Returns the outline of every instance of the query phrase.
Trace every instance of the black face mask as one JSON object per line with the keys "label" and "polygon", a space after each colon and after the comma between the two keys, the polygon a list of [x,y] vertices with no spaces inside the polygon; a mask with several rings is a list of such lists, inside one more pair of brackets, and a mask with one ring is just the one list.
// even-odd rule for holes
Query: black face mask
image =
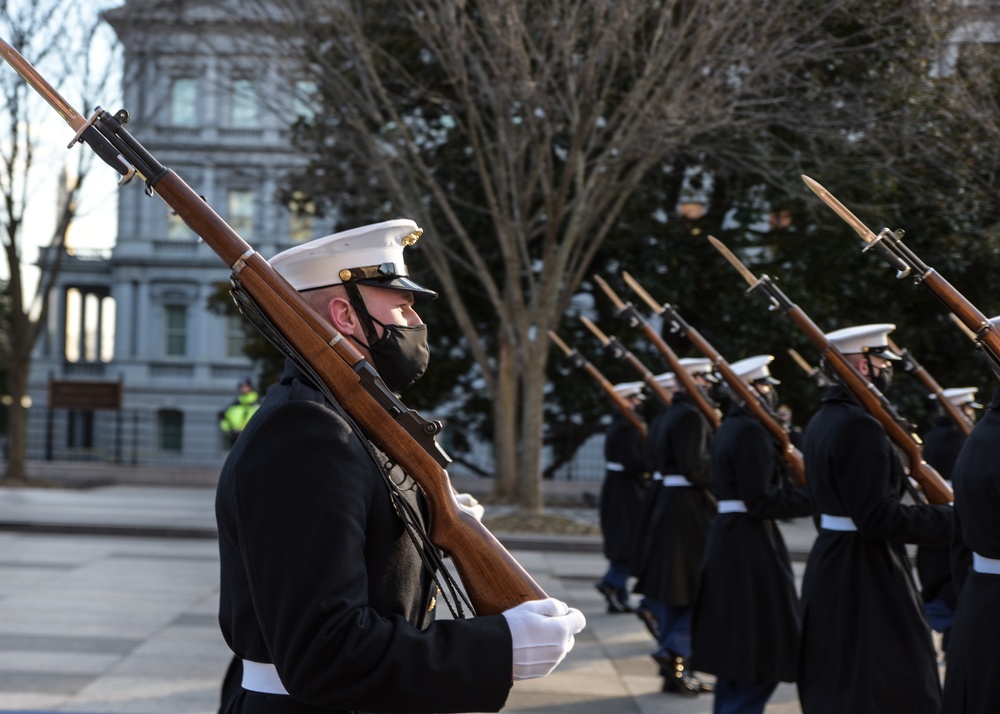
{"label": "black face mask", "polygon": [[893,371],[891,364],[879,369],[879,372],[876,376],[869,362],[869,371],[871,375],[871,383],[884,395],[891,385],[892,381]]}
{"label": "black face mask", "polygon": [[772,384],[768,392],[764,393],[758,388],[757,391],[759,395],[767,407],[772,413],[776,413],[778,407],[780,403],[777,391]]}
{"label": "black face mask", "polygon": [[387,387],[394,392],[398,392],[410,386],[424,374],[429,363],[429,351],[426,325],[406,326],[393,324],[387,325],[374,318],[370,318],[383,328],[384,332],[381,338],[368,346],[375,367]]}

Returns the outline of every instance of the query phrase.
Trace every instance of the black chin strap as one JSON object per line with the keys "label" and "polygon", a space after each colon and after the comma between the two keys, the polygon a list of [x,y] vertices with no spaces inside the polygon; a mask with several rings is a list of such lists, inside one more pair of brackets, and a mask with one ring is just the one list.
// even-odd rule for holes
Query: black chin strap
{"label": "black chin strap", "polygon": [[373,319],[366,307],[358,285],[354,280],[347,280],[342,283],[348,295],[349,300],[359,318],[363,330],[369,345],[373,344],[379,338],[376,330]]}

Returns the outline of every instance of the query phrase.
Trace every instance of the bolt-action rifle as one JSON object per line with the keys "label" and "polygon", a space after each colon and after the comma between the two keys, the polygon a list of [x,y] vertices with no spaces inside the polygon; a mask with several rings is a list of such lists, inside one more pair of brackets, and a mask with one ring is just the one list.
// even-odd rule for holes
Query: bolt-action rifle
{"label": "bolt-action rifle", "polygon": [[718,412],[701,391],[694,379],[681,364],[680,359],[658,332],[638,311],[633,305],[622,300],[608,284],[599,276],[595,275],[594,279],[610,299],[617,309],[617,316],[624,318],[631,326],[640,328],[662,355],[678,381],[714,429],[719,428],[720,416]]}
{"label": "bolt-action rifle", "polygon": [[323,391],[355,420],[371,440],[412,477],[426,496],[431,515],[429,539],[452,559],[473,607],[478,615],[496,614],[521,603],[546,597],[545,592],[487,529],[458,505],[445,468],[451,461],[434,439],[441,429],[440,422],[428,421],[405,406],[383,383],[372,365],[326,321],[175,172],[162,166],[124,127],[130,116],[122,109],[113,115],[99,106],[89,120],[82,116],[8,43],[0,39],[0,55],[23,77],[76,132],[69,146],[84,142],[121,176],[120,186],[138,177],[144,182],[146,195],[158,194],[231,269],[231,292],[242,313],[272,342],[303,369]]}
{"label": "bolt-action rifle", "polygon": [[654,374],[629,350],[615,337],[606,335],[595,323],[585,316],[579,317],[583,323],[613,356],[624,361],[639,373],[643,381],[664,406],[671,406],[672,396],[656,379]]}
{"label": "bolt-action rifle", "polygon": [[794,480],[800,485],[806,484],[803,458],[801,452],[792,444],[788,433],[777,418],[745,381],[738,376],[724,358],[700,333],[684,320],[675,307],[669,304],[660,304],[633,278],[626,272],[623,277],[627,284],[655,311],[668,321],[671,331],[689,339],[695,347],[712,362],[715,368],[727,383],[741,406],[745,407],[772,435],[779,443],[783,457],[789,466]]}
{"label": "bolt-action rifle", "polygon": [[967,436],[971,431],[972,425],[956,406],[945,397],[942,387],[935,379],[916,359],[909,350],[899,348],[891,338],[887,338],[887,344],[892,351],[901,356],[904,370],[913,374],[920,380],[935,397],[942,409],[961,431]]}
{"label": "bolt-action rifle", "polygon": [[548,334],[550,338],[565,354],[573,363],[577,367],[587,373],[600,387],[633,428],[637,430],[644,441],[649,431],[645,420],[631,408],[624,398],[616,392],[612,383],[593,365],[576,350],[570,347],[554,332],[550,330]]}
{"label": "bolt-action rifle", "polygon": [[987,359],[995,375],[1000,379],[1000,328],[992,324],[984,314],[953,286],[932,268],[926,265],[902,240],[905,232],[901,229],[894,231],[884,227],[877,236],[838,200],[816,181],[806,176],[801,177],[810,189],[855,230],[865,243],[864,253],[873,248],[891,266],[896,269],[898,280],[911,275],[915,282],[922,283],[954,314],[963,325],[975,335],[975,341],[980,351]]}
{"label": "bolt-action rifle", "polygon": [[923,460],[920,440],[910,429],[888,401],[871,382],[863,377],[857,369],[827,338],[825,334],[802,309],[792,302],[765,273],[757,278],[723,243],[709,235],[709,240],[750,285],[748,292],[756,292],[764,297],[773,309],[782,309],[818,349],[824,362],[834,371],[843,385],[858,401],[866,411],[879,421],[889,437],[905,453],[909,467],[909,474],[919,485],[927,501],[934,504],[951,503],[954,497],[951,489],[938,472]]}

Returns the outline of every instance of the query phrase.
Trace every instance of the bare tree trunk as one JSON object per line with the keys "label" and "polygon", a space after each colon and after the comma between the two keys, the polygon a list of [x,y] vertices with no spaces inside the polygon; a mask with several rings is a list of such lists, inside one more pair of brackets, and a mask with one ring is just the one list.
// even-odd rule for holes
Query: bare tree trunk
{"label": "bare tree trunk", "polygon": [[27,383],[30,365],[21,361],[11,366],[8,379],[9,393],[12,400],[8,414],[8,434],[6,471],[0,483],[7,485],[26,485],[30,482],[27,475],[26,466],[27,436],[27,410],[24,405],[24,398],[27,392]]}
{"label": "bare tree trunk", "polygon": [[517,424],[519,385],[514,346],[501,335],[497,360],[496,385],[496,397],[494,403],[495,430],[494,441],[496,471],[495,476],[495,495],[505,501],[513,501],[517,498],[519,464],[517,456],[518,448],[518,435]]}
{"label": "bare tree trunk", "polygon": [[518,503],[522,510],[529,512],[539,512],[543,510],[544,504],[541,477],[541,469],[544,421],[544,388],[546,381],[545,360],[536,347],[532,347],[530,356],[522,377],[521,427],[520,468],[518,491]]}

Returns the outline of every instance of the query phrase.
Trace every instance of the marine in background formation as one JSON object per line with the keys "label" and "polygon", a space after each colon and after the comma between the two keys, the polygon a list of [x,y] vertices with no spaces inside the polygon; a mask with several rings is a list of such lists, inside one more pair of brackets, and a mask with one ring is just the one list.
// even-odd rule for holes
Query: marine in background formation
{"label": "marine in background formation", "polygon": [[[916,566],[921,588],[921,596],[930,626],[942,635],[942,651],[946,654],[949,646],[950,630],[957,605],[958,597],[952,575],[950,545],[926,545],[917,547]],[[965,434],[943,408],[938,404],[931,426],[923,438],[923,454],[926,461],[933,467],[951,484],[954,464],[967,438]],[[975,422],[975,412],[983,406],[976,401],[977,387],[946,388],[941,393],[953,405],[958,408],[963,417],[971,424]],[[936,395],[929,396],[936,402]]]}
{"label": "marine in background formation", "polygon": [[[653,484],[648,519],[633,565],[633,573],[636,577],[635,591],[644,595],[647,606],[653,612],[659,625],[657,651],[652,654],[663,678],[662,691],[694,696],[711,688],[696,678],[687,664],[691,653],[690,628],[690,610],[696,590],[710,522],[715,513],[715,501],[709,490],[709,447],[712,431],[707,419],[684,390],[677,390],[671,406],[660,414],[651,425],[645,448],[647,466],[653,473]],[[699,358],[687,358],[681,362],[701,390],[714,383],[711,361]]]}
{"label": "marine in background formation", "polygon": [[[767,702],[780,681],[795,682],[800,631],[799,604],[789,554],[776,520],[810,515],[812,502],[807,492],[793,482],[778,442],[738,399],[734,399],[711,444],[711,489],[718,501],[718,513],[711,523],[692,615],[692,665],[696,670],[716,674],[714,710],[715,714],[750,714],[763,712]],[[777,403],[777,385],[768,368],[772,355],[757,355],[729,365],[772,409]]]}
{"label": "marine in background formation", "polygon": [[[616,413],[606,431],[604,444],[605,474],[599,501],[599,519],[603,540],[603,552],[610,566],[595,587],[606,597],[609,614],[630,613],[628,582],[629,566],[634,550],[648,474],[643,456],[641,435],[620,413]],[[643,381],[614,384],[615,391],[635,410],[643,403]]]}
{"label": "marine in background formation", "polygon": [[[942,704],[935,650],[904,544],[944,544],[951,538],[951,506],[901,503],[906,475],[883,428],[843,387],[836,385],[828,389],[820,407],[807,426],[804,447],[807,485],[812,496],[819,533],[809,555],[802,586],[803,625],[797,685],[804,714],[881,714],[892,711],[914,714],[938,714]],[[891,381],[892,361],[899,358],[887,348],[886,338],[893,324],[875,324],[848,328],[827,334],[827,338],[856,368],[863,377],[884,393]]]}
{"label": "marine in background formation", "polygon": [[[944,711],[948,714],[987,714],[1000,711],[1000,679],[997,675],[997,656],[1000,646],[1000,496],[1000,460],[997,456],[997,448],[1000,443],[1000,387],[997,387],[984,414],[966,439],[952,471],[955,494],[952,562],[954,582],[959,598],[950,634],[944,692]],[[968,556],[971,550],[971,568]]]}

